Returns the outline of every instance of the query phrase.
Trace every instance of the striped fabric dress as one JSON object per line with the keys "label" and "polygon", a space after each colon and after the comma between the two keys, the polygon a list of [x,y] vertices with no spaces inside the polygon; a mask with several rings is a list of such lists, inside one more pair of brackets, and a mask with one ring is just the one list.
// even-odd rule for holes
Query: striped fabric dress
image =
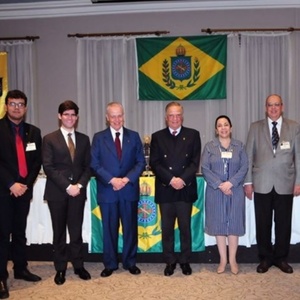
{"label": "striped fabric dress", "polygon": [[[211,236],[222,235],[226,236],[231,235],[241,236],[245,234],[245,197],[243,187],[244,179],[248,169],[248,159],[242,142],[232,139],[228,149],[224,149],[221,145],[218,138],[205,144],[201,159],[201,170],[207,184],[206,188],[205,203],[205,232]],[[233,184],[232,191],[232,195],[228,196],[224,194],[218,187],[221,183],[229,180]],[[231,151],[233,155],[226,155],[232,158],[221,158],[221,152]]]}

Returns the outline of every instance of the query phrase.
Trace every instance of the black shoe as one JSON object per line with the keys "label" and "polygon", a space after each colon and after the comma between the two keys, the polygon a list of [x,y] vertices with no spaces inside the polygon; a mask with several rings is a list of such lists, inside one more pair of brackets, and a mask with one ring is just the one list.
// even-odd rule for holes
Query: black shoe
{"label": "black shoe", "polygon": [[74,269],[74,273],[79,276],[79,278],[83,280],[87,280],[91,279],[91,277],[88,271],[83,267],[81,268],[76,268]]}
{"label": "black shoe", "polygon": [[65,283],[65,275],[66,271],[57,271],[57,272],[54,278],[54,282],[58,285],[61,285]]}
{"label": "black shoe", "polygon": [[134,265],[134,266],[128,268],[128,271],[133,275],[138,275],[142,272],[141,271],[138,267]]}
{"label": "black shoe", "polygon": [[264,260],[262,261],[261,261],[259,265],[257,267],[257,273],[266,273],[268,271],[272,264],[265,260]]}
{"label": "black shoe", "polygon": [[9,298],[9,294],[7,285],[7,281],[5,280],[0,280],[0,299],[4,299]]}
{"label": "black shoe", "polygon": [[35,282],[39,281],[42,279],[39,276],[32,273],[27,269],[25,269],[21,271],[14,271],[14,278],[17,279],[21,279],[26,281]]}
{"label": "black shoe", "polygon": [[190,275],[192,274],[192,270],[189,263],[183,263],[185,264],[180,264],[181,270],[182,268],[182,273],[185,275]]}
{"label": "black shoe", "polygon": [[164,274],[165,276],[169,276],[173,275],[174,271],[176,268],[176,263],[172,264],[167,264],[165,270],[164,269]]}
{"label": "black shoe", "polygon": [[100,276],[103,277],[107,277],[111,276],[114,270],[115,269],[110,269],[106,268],[101,272]]}
{"label": "black shoe", "polygon": [[279,268],[282,272],[290,274],[293,273],[293,268],[285,261],[280,261],[282,262],[274,263],[275,266]]}

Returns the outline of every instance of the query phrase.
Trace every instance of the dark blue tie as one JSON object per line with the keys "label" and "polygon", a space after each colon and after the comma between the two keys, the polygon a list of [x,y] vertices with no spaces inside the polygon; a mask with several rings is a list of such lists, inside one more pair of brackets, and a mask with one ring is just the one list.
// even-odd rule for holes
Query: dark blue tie
{"label": "dark blue tie", "polygon": [[271,123],[273,124],[272,131],[272,144],[274,149],[278,148],[277,147],[277,145],[279,141],[279,136],[276,125],[277,125],[277,121],[276,123],[275,121]]}

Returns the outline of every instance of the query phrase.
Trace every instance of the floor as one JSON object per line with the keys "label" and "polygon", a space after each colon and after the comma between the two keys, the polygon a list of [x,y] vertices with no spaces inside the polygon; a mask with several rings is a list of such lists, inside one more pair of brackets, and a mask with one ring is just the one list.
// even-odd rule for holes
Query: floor
{"label": "floor", "polygon": [[285,274],[274,266],[265,274],[256,274],[256,264],[240,264],[240,271],[238,275],[233,275],[228,268],[224,274],[216,274],[217,264],[190,264],[194,271],[191,276],[184,276],[178,266],[173,276],[167,277],[163,275],[164,264],[156,263],[142,263],[138,264],[143,273],[136,276],[121,268],[107,278],[101,278],[100,273],[103,267],[101,263],[90,262],[85,264],[85,268],[91,273],[92,279],[88,281],[81,280],[73,273],[73,269],[69,265],[65,285],[57,286],[53,281],[55,272],[51,262],[31,262],[29,264],[29,270],[42,277],[42,281],[35,283],[26,282],[22,280],[14,280],[11,263],[9,263],[10,276],[8,282],[10,293],[10,299],[54,299],[75,299],[134,300],[141,299],[150,300],[155,299],[172,300],[231,299],[300,299],[300,264],[293,264],[294,274]]}

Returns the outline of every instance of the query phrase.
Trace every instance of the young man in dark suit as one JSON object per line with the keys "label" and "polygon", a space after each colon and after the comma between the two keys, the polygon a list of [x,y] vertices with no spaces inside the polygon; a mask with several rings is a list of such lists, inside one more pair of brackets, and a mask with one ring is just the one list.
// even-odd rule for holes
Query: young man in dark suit
{"label": "young man in dark suit", "polygon": [[4,299],[9,297],[7,282],[8,275],[7,264],[9,256],[10,238],[11,242],[12,250],[11,254],[14,265],[14,275],[15,279],[21,279],[34,282],[42,279],[38,276],[33,274],[27,269],[26,246],[26,238],[25,234],[28,214],[33,193],[33,186],[41,167],[41,134],[40,129],[23,121],[27,110],[27,98],[25,94],[18,90],[12,90],[7,93],[5,100],[6,115],[0,121],[0,139],[2,143],[0,151],[0,299]]}
{"label": "young man in dark suit", "polygon": [[68,260],[66,238],[66,228],[68,228],[70,239],[69,249],[70,259],[74,268],[74,273],[84,280],[88,280],[92,277],[84,267],[83,258],[83,246],[82,235],[83,213],[86,200],[86,188],[90,178],[90,142],[88,136],[74,130],[78,119],[79,108],[73,101],[67,100],[59,105],[58,111],[58,115],[61,125],[59,129],[45,136],[43,140],[43,146],[42,150],[44,171],[47,176],[44,199],[48,201],[53,228],[54,264],[56,271],[54,282],[58,285],[64,284]]}
{"label": "young man in dark suit", "polygon": [[103,224],[103,261],[105,268],[101,273],[101,277],[109,277],[118,267],[118,239],[119,225],[121,221],[123,232],[123,249],[122,256],[123,268],[133,275],[138,275],[141,271],[136,265],[137,243],[137,212],[139,196],[139,177],[146,166],[144,156],[142,143],[138,133],[123,127],[124,121],[124,112],[123,107],[120,103],[112,102],[107,105],[106,117],[109,127],[102,131],[95,134],[92,143],[92,154],[91,165],[97,180],[97,200],[100,206]]}
{"label": "young man in dark suit", "polygon": [[[151,139],[150,160],[150,165],[156,177],[155,184],[155,202],[159,204],[161,215],[162,237],[163,255],[167,265],[164,271],[164,276],[171,276],[174,272],[178,261],[184,275],[190,275],[192,272],[189,262],[191,253],[191,215],[193,202],[197,200],[197,192],[196,173],[198,169],[200,160],[201,146],[200,134],[196,129],[187,128],[182,126],[183,120],[183,109],[182,105],[176,102],[171,102],[166,106],[165,113],[165,118],[167,127],[153,134]],[[178,257],[174,252],[174,226],[177,218],[180,234],[181,251]]]}

